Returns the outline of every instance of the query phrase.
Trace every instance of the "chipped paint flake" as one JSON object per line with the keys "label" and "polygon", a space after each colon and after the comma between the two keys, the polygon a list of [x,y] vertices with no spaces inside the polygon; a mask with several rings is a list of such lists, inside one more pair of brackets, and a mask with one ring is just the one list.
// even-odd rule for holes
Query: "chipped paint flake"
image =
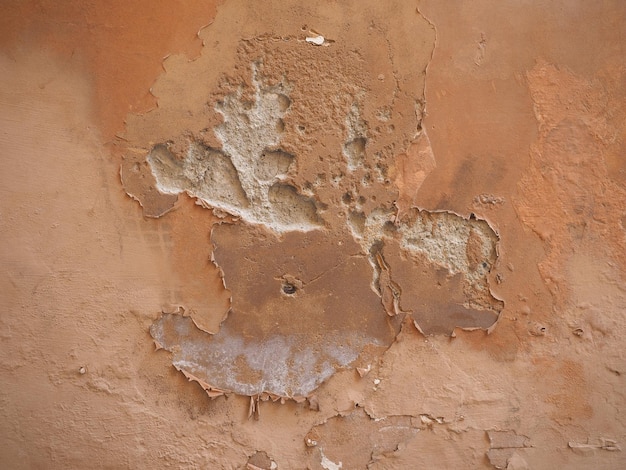
{"label": "chipped paint flake", "polygon": [[320,463],[322,467],[326,470],[340,470],[343,466],[341,461],[340,460],[337,464],[329,459],[324,455],[323,450],[320,449],[321,459]]}
{"label": "chipped paint flake", "polygon": [[306,42],[317,46],[320,46],[324,44],[325,39],[322,35],[318,35],[316,36],[310,37],[306,37]]}

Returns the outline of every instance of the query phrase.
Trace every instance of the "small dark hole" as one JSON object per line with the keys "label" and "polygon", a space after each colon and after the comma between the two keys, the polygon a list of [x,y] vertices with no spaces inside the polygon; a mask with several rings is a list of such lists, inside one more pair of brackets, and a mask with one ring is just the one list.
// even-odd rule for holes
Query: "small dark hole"
{"label": "small dark hole", "polygon": [[487,268],[488,266],[489,265],[485,262],[482,263],[483,268]]}
{"label": "small dark hole", "polygon": [[289,283],[285,283],[282,288],[284,293],[288,295],[292,295],[296,293],[297,289],[295,285]]}

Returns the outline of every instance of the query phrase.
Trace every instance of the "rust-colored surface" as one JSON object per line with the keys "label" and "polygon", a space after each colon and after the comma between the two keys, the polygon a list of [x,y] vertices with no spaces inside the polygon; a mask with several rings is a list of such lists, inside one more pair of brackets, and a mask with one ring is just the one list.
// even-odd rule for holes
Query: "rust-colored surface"
{"label": "rust-colored surface", "polygon": [[0,150],[3,164],[0,220],[3,299],[7,307],[0,318],[1,465],[7,468],[449,468],[620,468],[625,465],[624,322],[626,258],[626,164],[625,7],[623,2],[500,2],[476,0],[453,7],[444,2],[284,2],[219,2],[14,2],[4,8],[0,29]]}

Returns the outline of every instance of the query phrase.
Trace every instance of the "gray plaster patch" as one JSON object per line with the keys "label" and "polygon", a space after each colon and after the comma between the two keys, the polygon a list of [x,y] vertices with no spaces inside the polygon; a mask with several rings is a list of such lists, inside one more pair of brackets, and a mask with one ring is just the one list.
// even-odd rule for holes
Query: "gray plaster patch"
{"label": "gray plaster patch", "polygon": [[322,221],[317,212],[315,200],[300,193],[297,188],[287,181],[295,156],[283,151],[279,146],[284,127],[282,119],[291,104],[288,94],[289,86],[281,84],[269,87],[264,85],[253,64],[254,103],[244,99],[242,90],[226,96],[215,108],[223,115],[223,123],[215,127],[215,133],[222,143],[222,149],[208,148],[192,139],[183,155],[176,156],[166,144],[158,144],[152,148],[147,160],[156,179],[159,191],[166,194],[176,194],[186,192],[200,200],[204,205],[223,211],[253,224],[261,224],[279,233],[294,230],[306,231],[320,228]]}

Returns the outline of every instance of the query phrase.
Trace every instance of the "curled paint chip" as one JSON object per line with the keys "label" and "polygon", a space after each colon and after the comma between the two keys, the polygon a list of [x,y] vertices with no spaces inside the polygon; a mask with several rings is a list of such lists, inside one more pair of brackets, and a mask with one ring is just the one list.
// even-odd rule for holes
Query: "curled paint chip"
{"label": "curled paint chip", "polygon": [[317,46],[320,46],[324,44],[325,38],[321,35],[317,35],[319,36],[310,37],[306,37],[306,42],[310,43]]}

